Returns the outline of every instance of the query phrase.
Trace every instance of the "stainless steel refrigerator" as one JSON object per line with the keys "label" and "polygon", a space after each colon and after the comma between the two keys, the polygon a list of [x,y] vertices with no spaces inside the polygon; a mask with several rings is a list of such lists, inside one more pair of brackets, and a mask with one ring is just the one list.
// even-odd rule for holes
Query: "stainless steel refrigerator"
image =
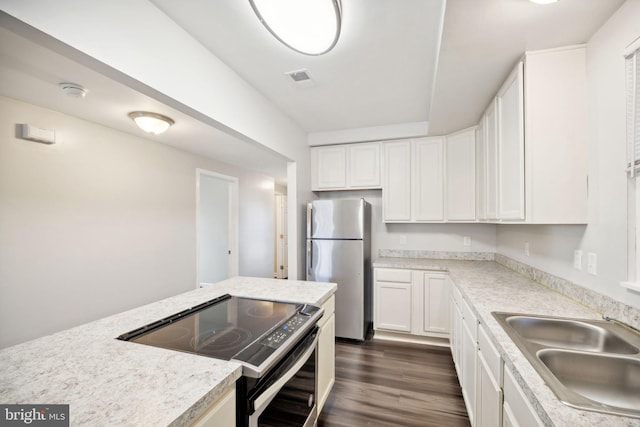
{"label": "stainless steel refrigerator", "polygon": [[317,200],[307,203],[307,239],[306,243],[307,259],[306,264],[307,280],[322,282],[334,282],[338,285],[335,300],[336,337],[358,340],[364,340],[372,322],[371,261],[371,206],[363,199],[339,199],[335,200]]}

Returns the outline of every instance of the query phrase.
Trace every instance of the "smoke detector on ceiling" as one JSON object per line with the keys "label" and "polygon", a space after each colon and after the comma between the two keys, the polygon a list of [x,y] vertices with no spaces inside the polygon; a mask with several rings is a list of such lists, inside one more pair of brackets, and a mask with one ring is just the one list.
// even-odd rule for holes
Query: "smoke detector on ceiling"
{"label": "smoke detector on ceiling", "polygon": [[64,82],[59,84],[63,92],[68,96],[76,98],[83,98],[86,96],[87,92],[86,88],[85,88],[80,85],[73,83]]}
{"label": "smoke detector on ceiling", "polygon": [[311,87],[316,85],[309,73],[307,69],[302,69],[286,72],[285,74],[290,82],[294,84],[298,87]]}

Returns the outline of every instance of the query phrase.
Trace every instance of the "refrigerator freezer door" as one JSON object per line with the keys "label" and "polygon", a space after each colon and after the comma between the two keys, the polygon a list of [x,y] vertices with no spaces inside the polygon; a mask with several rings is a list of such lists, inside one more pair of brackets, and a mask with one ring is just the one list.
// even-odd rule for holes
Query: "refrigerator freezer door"
{"label": "refrigerator freezer door", "polygon": [[364,306],[365,282],[363,274],[363,240],[310,240],[308,248],[309,263],[308,280],[322,282],[332,282],[337,283],[337,291],[335,296],[336,306],[335,310],[336,328],[335,333],[336,337],[364,340],[365,336]]}
{"label": "refrigerator freezer door", "polygon": [[314,239],[364,239],[364,199],[344,200],[316,200],[309,203],[308,214],[308,226],[307,237]]}

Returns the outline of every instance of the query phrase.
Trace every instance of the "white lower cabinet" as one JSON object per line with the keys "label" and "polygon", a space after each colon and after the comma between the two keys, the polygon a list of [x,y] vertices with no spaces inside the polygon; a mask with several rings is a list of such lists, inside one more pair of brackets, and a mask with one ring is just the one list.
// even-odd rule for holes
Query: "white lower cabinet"
{"label": "white lower cabinet", "polygon": [[223,396],[214,403],[197,419],[191,424],[191,427],[207,427],[228,426],[232,426],[236,425],[236,395],[235,386],[224,393]]}
{"label": "white lower cabinet", "polygon": [[462,300],[461,305],[461,311],[462,315],[461,324],[461,371],[459,374],[459,379],[462,390],[463,397],[467,410],[471,425],[475,427],[476,401],[476,373],[477,351],[477,320],[470,309],[466,301]]}
{"label": "white lower cabinet", "polygon": [[503,426],[524,427],[540,427],[544,425],[539,418],[512,374],[509,370],[504,369],[504,391],[503,414]]}
{"label": "white lower cabinet", "polygon": [[411,270],[375,269],[375,288],[374,293],[375,307],[375,320],[374,325],[375,329],[380,329],[397,332],[411,332],[412,285]]}
{"label": "white lower cabinet", "polygon": [[450,280],[447,274],[438,272],[428,272],[416,270],[376,268],[374,272],[375,277],[374,298],[374,330],[380,331],[398,332],[421,336],[428,336],[440,338],[448,338],[450,329]]}
{"label": "white lower cabinet", "polygon": [[468,302],[464,300],[458,288],[452,282],[450,303],[451,307],[451,348],[454,364],[462,390],[463,397],[472,427],[539,427],[544,425],[515,379],[513,373],[505,367],[499,352],[491,340],[488,332],[482,322],[478,321]]}
{"label": "white lower cabinet", "polygon": [[502,373],[503,369],[500,354],[490,340],[482,324],[479,325],[478,332],[478,343],[477,364],[476,387],[476,413],[475,418],[476,420],[475,427],[502,427],[502,403],[503,399],[502,384]]}
{"label": "white lower cabinet", "polygon": [[450,288],[449,279],[447,274],[415,271],[413,275],[414,279],[413,285],[414,299],[414,318],[412,324],[412,333],[417,334],[449,334],[450,330],[450,306],[448,302],[450,298]]}
{"label": "white lower cabinet", "polygon": [[317,380],[318,394],[317,398],[318,408],[318,414],[320,413],[335,382],[335,296],[331,296],[331,298],[321,306],[326,311],[318,323],[320,330],[317,353]]}

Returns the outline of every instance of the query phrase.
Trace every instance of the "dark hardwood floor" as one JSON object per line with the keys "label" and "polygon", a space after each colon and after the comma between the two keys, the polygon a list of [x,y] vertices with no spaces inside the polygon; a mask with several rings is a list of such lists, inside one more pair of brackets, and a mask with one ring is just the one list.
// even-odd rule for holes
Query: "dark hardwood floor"
{"label": "dark hardwood floor", "polygon": [[346,342],[338,340],[336,344],[336,382],[318,421],[318,427],[399,426],[470,426],[449,348],[414,344],[409,344],[378,340],[370,340],[363,343]]}

